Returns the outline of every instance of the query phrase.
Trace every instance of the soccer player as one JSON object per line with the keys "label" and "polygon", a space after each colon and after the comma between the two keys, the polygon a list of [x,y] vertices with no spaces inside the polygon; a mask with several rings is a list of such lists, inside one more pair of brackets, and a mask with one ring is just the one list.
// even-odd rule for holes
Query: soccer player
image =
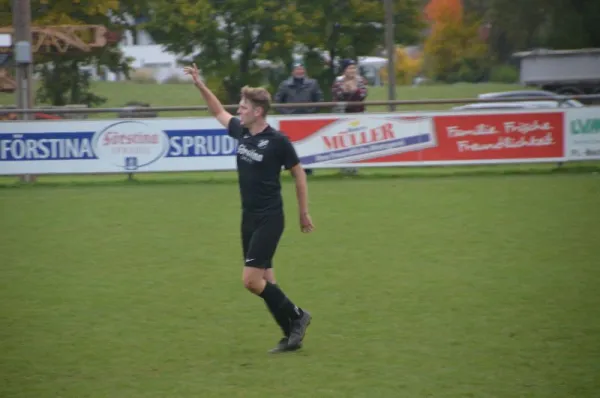
{"label": "soccer player", "polygon": [[294,147],[284,134],[272,128],[265,120],[271,104],[271,97],[268,91],[263,88],[243,87],[238,110],[239,118],[235,117],[228,113],[210,89],[201,81],[197,67],[194,63],[192,67],[184,67],[184,72],[192,77],[195,85],[199,90],[213,116],[227,129],[229,136],[238,140],[237,167],[242,206],[241,234],[244,259],[243,278],[244,285],[249,291],[263,299],[272,315],[283,331],[284,336],[270,353],[298,350],[301,346],[312,315],[295,305],[282,291],[276,283],[272,261],[279,241],[284,229],[284,214],[281,193],[280,176],[282,168],[289,169],[295,180],[301,231],[309,234],[314,227],[308,211],[307,186],[306,174],[300,162]]}

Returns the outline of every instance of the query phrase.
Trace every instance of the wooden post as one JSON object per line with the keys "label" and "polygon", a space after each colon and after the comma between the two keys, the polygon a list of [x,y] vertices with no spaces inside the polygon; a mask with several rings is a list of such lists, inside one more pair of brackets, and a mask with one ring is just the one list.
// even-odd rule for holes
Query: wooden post
{"label": "wooden post", "polygon": [[[32,40],[31,31],[31,7],[30,0],[12,0],[13,16],[14,37],[13,44],[20,42],[27,42],[31,44]],[[33,67],[33,63],[27,64],[17,64],[16,69],[16,100],[17,108],[24,109],[29,109],[33,108],[33,100],[32,96],[33,90],[32,83]],[[20,180],[26,182],[35,181],[35,176],[27,175],[23,175]],[[33,114],[21,114],[21,120],[29,120],[34,119]]]}
{"label": "wooden post", "polygon": [[[388,75],[388,100],[393,101],[396,99],[396,87],[395,64],[396,47],[394,40],[394,27],[393,0],[384,0],[385,14],[385,43],[388,61],[387,67]],[[395,111],[396,107],[392,104],[389,104],[389,111]]]}

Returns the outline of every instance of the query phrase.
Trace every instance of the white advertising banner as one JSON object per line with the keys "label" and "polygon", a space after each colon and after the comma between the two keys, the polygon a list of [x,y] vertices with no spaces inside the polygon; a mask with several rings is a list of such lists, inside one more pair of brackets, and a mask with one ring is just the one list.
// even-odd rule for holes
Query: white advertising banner
{"label": "white advertising banner", "polygon": [[595,160],[600,159],[600,107],[587,107],[585,108],[570,109],[567,113],[567,119],[566,156],[571,160]]}
{"label": "white advertising banner", "polygon": [[[464,112],[378,113],[352,114],[321,114],[306,116],[272,116],[267,120],[274,128],[282,130],[294,145],[303,164],[310,168],[419,166],[428,165],[520,163],[565,161],[565,150],[589,158],[600,150],[599,111],[585,108],[581,110],[484,110]],[[122,173],[228,170],[235,170],[238,144],[213,117],[195,118],[166,118],[146,119],[19,121],[0,122],[0,175],[39,174]],[[564,129],[569,128],[569,140]]]}
{"label": "white advertising banner", "polygon": [[237,148],[237,141],[227,135],[226,130],[215,120],[207,118],[197,119],[177,119],[123,120],[19,122],[0,122],[0,174],[93,173],[209,170],[235,170],[235,155]]}

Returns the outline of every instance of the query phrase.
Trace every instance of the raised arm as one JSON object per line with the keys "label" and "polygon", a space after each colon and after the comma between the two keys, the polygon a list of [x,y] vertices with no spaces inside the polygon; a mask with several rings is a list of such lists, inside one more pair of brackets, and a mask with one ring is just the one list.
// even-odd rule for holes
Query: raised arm
{"label": "raised arm", "polygon": [[226,111],[221,103],[208,87],[200,80],[198,68],[194,62],[193,67],[184,67],[184,73],[192,77],[195,85],[199,90],[207,105],[211,114],[225,127],[228,128],[230,120],[232,119],[233,115]]}

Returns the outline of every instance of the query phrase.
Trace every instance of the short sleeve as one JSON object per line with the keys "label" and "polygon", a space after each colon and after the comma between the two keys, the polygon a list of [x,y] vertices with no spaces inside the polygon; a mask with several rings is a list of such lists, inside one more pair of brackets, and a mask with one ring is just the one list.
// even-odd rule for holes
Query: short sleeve
{"label": "short sleeve", "polygon": [[239,139],[243,136],[243,128],[239,119],[235,117],[232,117],[229,122],[228,127],[228,135],[234,138]]}
{"label": "short sleeve", "polygon": [[294,146],[289,139],[285,136],[283,136],[282,143],[282,152],[283,156],[282,163],[285,169],[288,170],[300,163],[300,161]]}

